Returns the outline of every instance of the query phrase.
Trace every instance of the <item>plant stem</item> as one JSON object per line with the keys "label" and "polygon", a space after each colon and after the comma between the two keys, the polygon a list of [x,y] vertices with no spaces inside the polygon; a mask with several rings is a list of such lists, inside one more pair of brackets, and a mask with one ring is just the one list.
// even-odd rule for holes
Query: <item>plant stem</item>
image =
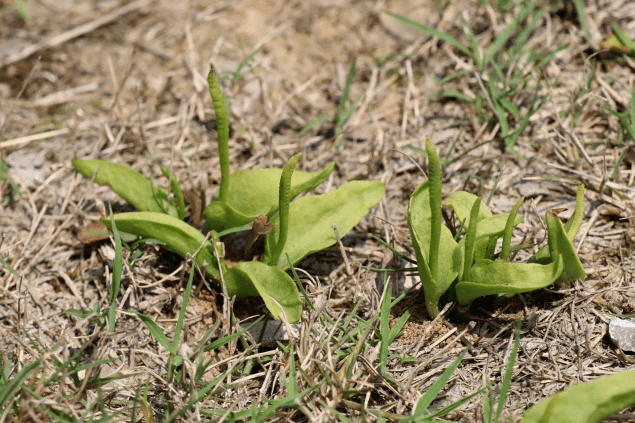
{"label": "plant stem", "polygon": [[302,153],[299,153],[292,157],[282,171],[279,188],[279,220],[280,224],[278,241],[272,254],[269,264],[275,266],[278,262],[286,243],[288,235],[289,213],[289,205],[291,200],[290,191],[291,181],[294,169]]}
{"label": "plant stem", "polygon": [[429,264],[430,272],[434,281],[438,281],[438,261],[442,219],[441,202],[441,178],[440,161],[430,137],[426,141],[426,150],[428,155],[429,163],[428,169],[430,185],[429,189],[431,213],[431,216]]}
{"label": "plant stem", "polygon": [[219,156],[221,171],[221,179],[218,197],[219,201],[227,202],[229,193],[230,172],[229,161],[229,128],[227,111],[225,107],[224,97],[221,91],[215,71],[214,67],[212,66],[208,75],[209,92],[212,99],[213,106],[216,114],[216,122],[218,137]]}

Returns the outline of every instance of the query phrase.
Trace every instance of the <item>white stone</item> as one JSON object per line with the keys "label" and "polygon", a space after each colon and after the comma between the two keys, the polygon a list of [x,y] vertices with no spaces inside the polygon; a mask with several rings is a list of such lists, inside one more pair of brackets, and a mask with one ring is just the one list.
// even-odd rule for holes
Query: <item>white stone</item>
{"label": "white stone", "polygon": [[635,352],[635,322],[612,317],[610,321],[609,326],[609,335],[614,344],[615,344],[623,351],[628,351]]}

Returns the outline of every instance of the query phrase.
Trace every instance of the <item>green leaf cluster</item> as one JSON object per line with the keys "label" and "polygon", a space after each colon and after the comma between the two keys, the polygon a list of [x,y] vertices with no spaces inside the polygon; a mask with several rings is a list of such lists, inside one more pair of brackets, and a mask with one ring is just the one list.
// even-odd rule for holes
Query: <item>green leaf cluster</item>
{"label": "green leaf cluster", "polygon": [[[284,271],[310,254],[321,250],[337,242],[333,226],[341,233],[349,232],[383,196],[384,185],[377,181],[352,181],[325,195],[306,196],[295,200],[299,195],[311,191],[327,179],[334,167],[334,162],[319,172],[293,171],[301,154],[290,159],[284,169],[251,169],[229,173],[229,125],[224,99],[213,68],[208,78],[212,100],[216,113],[221,171],[220,188],[216,198],[205,207],[206,234],[185,222],[185,209],[183,195],[176,179],[167,169],[162,168],[163,175],[170,179],[170,190],[155,186],[152,181],[127,166],[100,160],[73,160],[73,165],[77,171],[101,184],[107,184],[116,193],[140,211],[116,215],[113,220],[121,232],[160,241],[165,248],[185,258],[191,255],[196,263],[231,297],[261,296],[272,315],[279,319],[283,313],[291,323],[300,319],[302,306],[294,280]],[[228,233],[249,229],[246,225],[253,222],[253,236],[264,235],[265,252],[262,261],[245,261],[230,267],[224,259],[220,237]],[[109,219],[101,219],[108,228],[114,227]],[[272,230],[257,230],[270,225]]]}
{"label": "green leaf cluster", "polygon": [[[554,283],[565,284],[577,279],[584,279],[586,275],[572,244],[581,223],[583,212],[583,185],[579,185],[576,197],[576,211],[564,227],[554,211],[548,211],[546,215],[548,245],[537,252],[528,263],[510,262],[512,229],[523,221],[523,216],[517,213],[524,199],[520,199],[509,213],[494,216],[487,206],[478,196],[462,191],[455,192],[446,199],[447,206],[453,210],[464,231],[463,237],[457,241],[448,227],[442,224],[441,185],[440,161],[432,143],[428,138],[426,148],[429,159],[429,179],[420,185],[412,195],[408,212],[408,223],[416,256],[418,269],[424,291],[427,310],[432,317],[439,315],[439,300],[447,292],[462,305],[468,305],[478,297],[501,294],[511,295],[543,288]],[[496,251],[497,244],[502,237],[501,251]]]}

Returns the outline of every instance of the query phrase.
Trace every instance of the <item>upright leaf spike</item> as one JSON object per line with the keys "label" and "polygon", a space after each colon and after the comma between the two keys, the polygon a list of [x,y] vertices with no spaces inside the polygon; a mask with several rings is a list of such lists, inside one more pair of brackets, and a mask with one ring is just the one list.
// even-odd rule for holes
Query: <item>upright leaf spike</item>
{"label": "upright leaf spike", "polygon": [[440,161],[431,139],[427,137],[426,144],[426,150],[428,155],[429,163],[428,169],[430,185],[429,191],[431,212],[431,233],[429,265],[430,270],[433,280],[438,281],[438,266],[439,248],[441,233],[442,218],[441,203],[441,174]]}
{"label": "upright leaf spike", "polygon": [[224,97],[221,91],[215,71],[214,67],[212,66],[208,75],[209,92],[212,99],[213,106],[216,114],[216,119],[218,138],[219,157],[221,170],[221,178],[220,187],[218,195],[219,200],[225,202],[228,200],[229,192],[230,175],[229,156],[229,127],[227,111],[225,107]]}
{"label": "upright leaf spike", "polygon": [[514,226],[515,218],[518,211],[523,203],[525,198],[522,196],[514,206],[509,214],[506,224],[505,229],[503,236],[502,247],[500,257],[501,260],[507,262],[511,251],[511,241],[512,233]]}
{"label": "upright leaf spike", "polygon": [[579,184],[576,191],[576,205],[574,215],[569,219],[565,225],[565,230],[569,241],[573,242],[574,239],[581,225],[584,212],[584,184]]}
{"label": "upright leaf spike", "polygon": [[481,202],[480,198],[476,198],[472,207],[470,215],[470,223],[467,229],[465,237],[465,253],[464,262],[463,279],[470,280],[470,272],[474,259],[474,245],[476,240],[477,232],[478,218]]}
{"label": "upright leaf spike", "polygon": [[291,200],[290,189],[292,176],[296,165],[302,154],[301,152],[292,157],[285,166],[281,175],[279,189],[279,215],[280,227],[278,240],[270,258],[269,264],[273,266],[277,264],[287,242],[289,221],[289,205]]}

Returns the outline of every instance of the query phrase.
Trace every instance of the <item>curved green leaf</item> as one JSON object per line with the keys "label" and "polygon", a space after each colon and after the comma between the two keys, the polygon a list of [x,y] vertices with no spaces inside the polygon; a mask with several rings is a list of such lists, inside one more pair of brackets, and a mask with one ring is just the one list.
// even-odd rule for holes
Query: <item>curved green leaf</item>
{"label": "curved green leaf", "polygon": [[[125,165],[102,160],[86,160],[76,159],[72,161],[73,167],[84,176],[91,179],[97,171],[95,181],[99,184],[106,184],[117,194],[138,210],[160,213],[165,213],[164,208],[171,216],[178,216],[177,208],[169,204],[167,190],[156,186],[153,187],[152,182],[138,172]],[[157,198],[161,204],[157,204]]]}
{"label": "curved green leaf", "polygon": [[635,404],[635,371],[631,370],[612,375],[602,377],[592,381],[576,385],[549,397],[532,407],[522,418],[521,423],[594,423],[599,422],[614,413]]}
{"label": "curved green leaf", "polygon": [[[206,207],[205,212],[208,230],[222,231],[230,228],[244,225],[252,221],[261,215],[269,216],[276,212],[278,208],[279,181],[282,173],[282,169],[251,169],[234,172],[230,177],[231,182],[227,202],[214,201]],[[334,162],[320,172],[307,172],[297,171],[293,174],[290,191],[290,198],[293,199],[301,193],[305,193],[314,189],[328,178],[334,167]]]}
{"label": "curved green leaf", "polygon": [[[584,213],[584,185],[579,183],[576,193],[576,201],[575,212],[567,222],[564,228],[568,238],[571,243],[573,242],[581,225],[582,220]],[[538,251],[528,262],[539,262],[541,263],[548,262],[550,254],[548,246],[545,246]]]}
{"label": "curved green leaf", "polygon": [[[380,201],[384,191],[384,185],[378,181],[352,181],[343,185],[336,190],[322,195],[309,196],[298,199],[290,205],[289,232],[284,250],[288,253],[291,263],[296,263],[306,256],[330,246],[337,241],[332,226],[336,226],[342,236],[349,231],[368,213],[370,209]],[[270,222],[273,226],[272,231],[266,236],[263,262],[269,262],[276,242],[279,236],[279,216],[275,215]],[[289,266],[284,252],[276,265],[285,270]]]}
{"label": "curved green leaf", "polygon": [[564,261],[564,270],[556,282],[565,284],[578,279],[585,280],[586,274],[571,242],[560,220],[557,215],[551,212],[547,212],[546,216],[548,236],[548,246],[552,260],[555,255],[562,257]]}
{"label": "curved green leaf", "polygon": [[524,201],[524,197],[521,197],[514,206],[509,214],[503,235],[503,238],[500,256],[501,260],[506,261],[508,260],[511,249],[511,241],[512,233],[513,229],[516,225],[514,221],[517,216],[517,213],[521,206]]}
{"label": "curved green leaf", "polygon": [[[302,310],[302,304],[295,283],[291,277],[278,267],[274,266],[269,266],[261,262],[253,261],[248,262],[241,262],[224,273],[225,281],[227,285],[232,285],[244,287],[251,285],[254,289],[249,289],[250,292],[256,291],[263,299],[267,307],[275,319],[280,319],[281,308],[290,323],[295,323],[300,319]],[[245,296],[238,293],[237,298]]]}
{"label": "curved green leaf", "polygon": [[477,227],[479,224],[478,219],[481,203],[480,199],[476,199],[473,204],[470,214],[470,220],[471,224],[468,224],[464,239],[464,246],[463,269],[462,278],[466,278],[469,280],[470,271],[474,258],[474,248],[476,239]]}
{"label": "curved green leaf", "polygon": [[[193,227],[175,217],[156,212],[132,212],[118,214],[113,216],[118,230],[142,237],[155,239],[165,243],[165,248],[185,258],[187,253],[194,254],[205,241],[205,236]],[[197,264],[206,270],[208,274],[216,278],[221,276],[211,243],[207,240],[205,246],[201,248],[195,260]],[[230,296],[238,292],[239,287],[227,285]],[[111,224],[109,218],[105,218],[101,221],[111,230]]]}
{"label": "curved green leaf", "polygon": [[494,261],[485,259],[476,261],[470,270],[470,281],[459,281],[456,286],[457,298],[460,304],[468,304],[478,297],[497,294],[513,294],[526,292],[546,287],[554,283],[563,272],[563,260],[560,256],[556,261],[547,265],[520,263],[511,263],[499,260]]}
{"label": "curved green leaf", "polygon": [[[429,269],[428,258],[430,253],[431,239],[430,229],[432,217],[429,190],[429,180],[419,185],[411,197],[408,212],[408,223],[417,259],[417,264],[425,294],[427,309],[432,314],[431,310],[438,309],[437,303],[440,297],[449,287],[459,274],[462,263],[462,255],[459,247],[448,228],[442,224],[439,243],[438,270],[438,280],[433,279]],[[436,207],[440,207],[439,203]]]}

